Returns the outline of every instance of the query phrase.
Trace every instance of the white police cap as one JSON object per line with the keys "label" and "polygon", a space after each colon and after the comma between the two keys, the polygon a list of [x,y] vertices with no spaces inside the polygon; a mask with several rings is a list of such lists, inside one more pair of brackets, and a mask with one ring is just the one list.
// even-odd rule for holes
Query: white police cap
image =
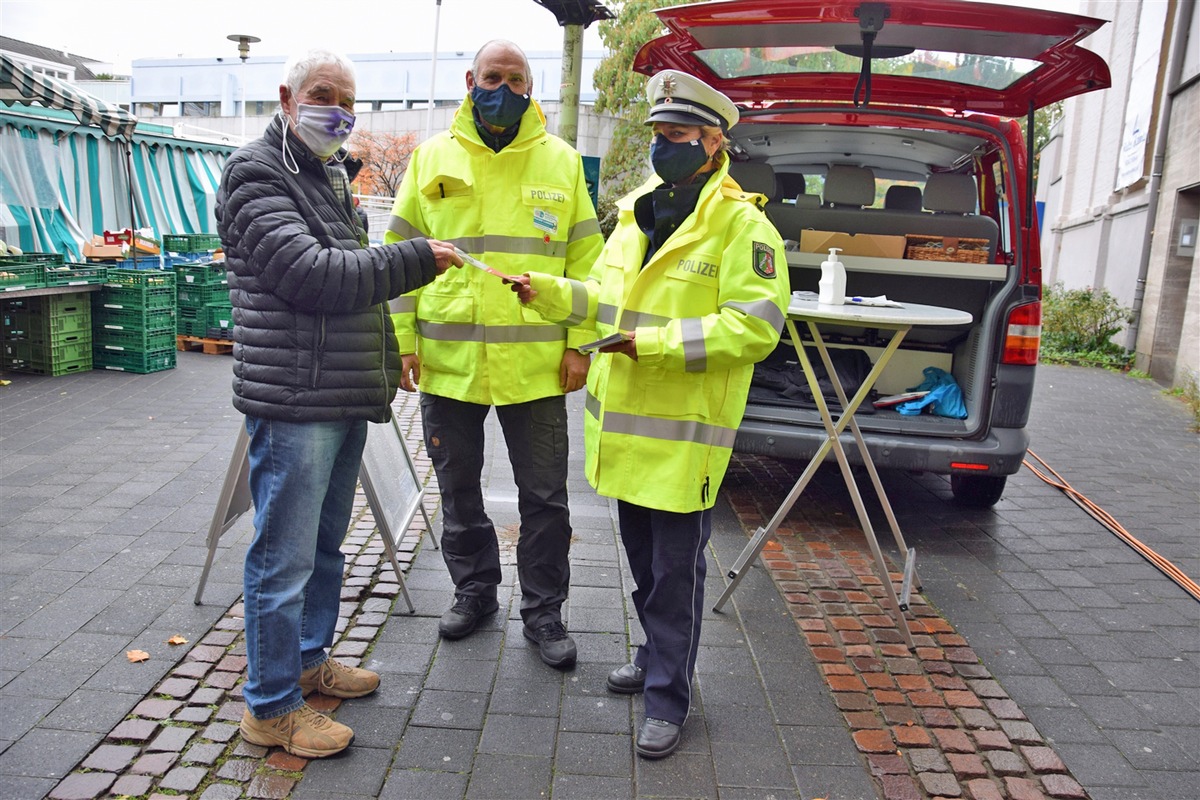
{"label": "white police cap", "polygon": [[647,97],[652,107],[645,124],[663,122],[687,125],[701,125],[718,126],[727,131],[739,121],[739,112],[731,100],[699,79],[685,72],[669,69],[658,72],[647,83]]}

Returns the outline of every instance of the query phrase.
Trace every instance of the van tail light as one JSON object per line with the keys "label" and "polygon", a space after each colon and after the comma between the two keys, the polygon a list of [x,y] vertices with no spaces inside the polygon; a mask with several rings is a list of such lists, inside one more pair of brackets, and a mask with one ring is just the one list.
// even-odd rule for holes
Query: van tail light
{"label": "van tail light", "polygon": [[1008,316],[1004,346],[1001,360],[1002,364],[1032,366],[1037,364],[1039,351],[1041,328],[1041,302],[1037,301],[1015,307]]}

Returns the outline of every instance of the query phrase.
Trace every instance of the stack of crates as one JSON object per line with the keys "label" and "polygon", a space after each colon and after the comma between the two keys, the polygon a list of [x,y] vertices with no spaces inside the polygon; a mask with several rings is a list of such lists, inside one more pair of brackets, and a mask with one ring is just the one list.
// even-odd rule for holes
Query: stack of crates
{"label": "stack of crates", "polygon": [[47,266],[62,266],[64,259],[60,254],[29,253],[21,255],[0,255],[0,295],[5,292],[40,288],[45,286],[45,271]]}
{"label": "stack of crates", "polygon": [[226,269],[224,263],[184,263],[173,266],[176,278],[179,334],[199,338],[232,339],[232,313]]}
{"label": "stack of crates", "polygon": [[93,366],[91,308],[87,292],[7,300],[0,299],[2,326],[0,331],[3,353],[3,369],[55,376],[91,370]]}
{"label": "stack of crates", "polygon": [[232,312],[229,295],[227,275],[224,262],[214,262],[213,256],[220,247],[219,237],[209,234],[168,234],[163,237],[163,249],[176,276],[178,319],[177,328],[180,335],[198,338],[232,339]]}
{"label": "stack of crates", "polygon": [[111,269],[101,291],[97,293],[93,305],[93,363],[96,368],[142,373],[148,373],[174,368],[176,363],[175,273],[159,270],[131,270]]}

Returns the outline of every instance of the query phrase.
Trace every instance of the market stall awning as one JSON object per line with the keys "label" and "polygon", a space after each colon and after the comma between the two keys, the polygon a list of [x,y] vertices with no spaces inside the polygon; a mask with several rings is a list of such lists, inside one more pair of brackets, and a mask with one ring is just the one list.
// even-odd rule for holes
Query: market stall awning
{"label": "market stall awning", "polygon": [[34,72],[5,54],[0,54],[0,100],[10,106],[15,103],[35,103],[51,108],[68,110],[76,116],[82,124],[99,127],[108,137],[121,137],[128,141],[132,138],[138,120],[132,114],[62,82]]}

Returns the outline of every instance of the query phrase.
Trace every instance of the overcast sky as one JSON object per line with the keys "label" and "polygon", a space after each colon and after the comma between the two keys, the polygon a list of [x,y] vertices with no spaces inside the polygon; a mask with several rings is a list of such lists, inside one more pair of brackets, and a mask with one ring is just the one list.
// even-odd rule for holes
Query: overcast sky
{"label": "overcast sky", "polygon": [[[225,39],[228,34],[250,34],[263,40],[251,46],[251,54],[287,56],[319,45],[348,54],[399,52],[428,52],[433,49],[438,0],[136,0],[0,0],[0,31],[3,35],[113,64],[119,73],[128,74],[130,61],[138,58],[236,56],[236,44]],[[442,0],[437,28],[438,52],[461,50],[470,54],[492,38],[509,38],[527,50],[561,50],[564,35],[551,12],[531,0]],[[1079,0],[992,0],[998,2],[1072,12],[1078,10]],[[598,22],[585,29],[584,50],[602,50]]]}

